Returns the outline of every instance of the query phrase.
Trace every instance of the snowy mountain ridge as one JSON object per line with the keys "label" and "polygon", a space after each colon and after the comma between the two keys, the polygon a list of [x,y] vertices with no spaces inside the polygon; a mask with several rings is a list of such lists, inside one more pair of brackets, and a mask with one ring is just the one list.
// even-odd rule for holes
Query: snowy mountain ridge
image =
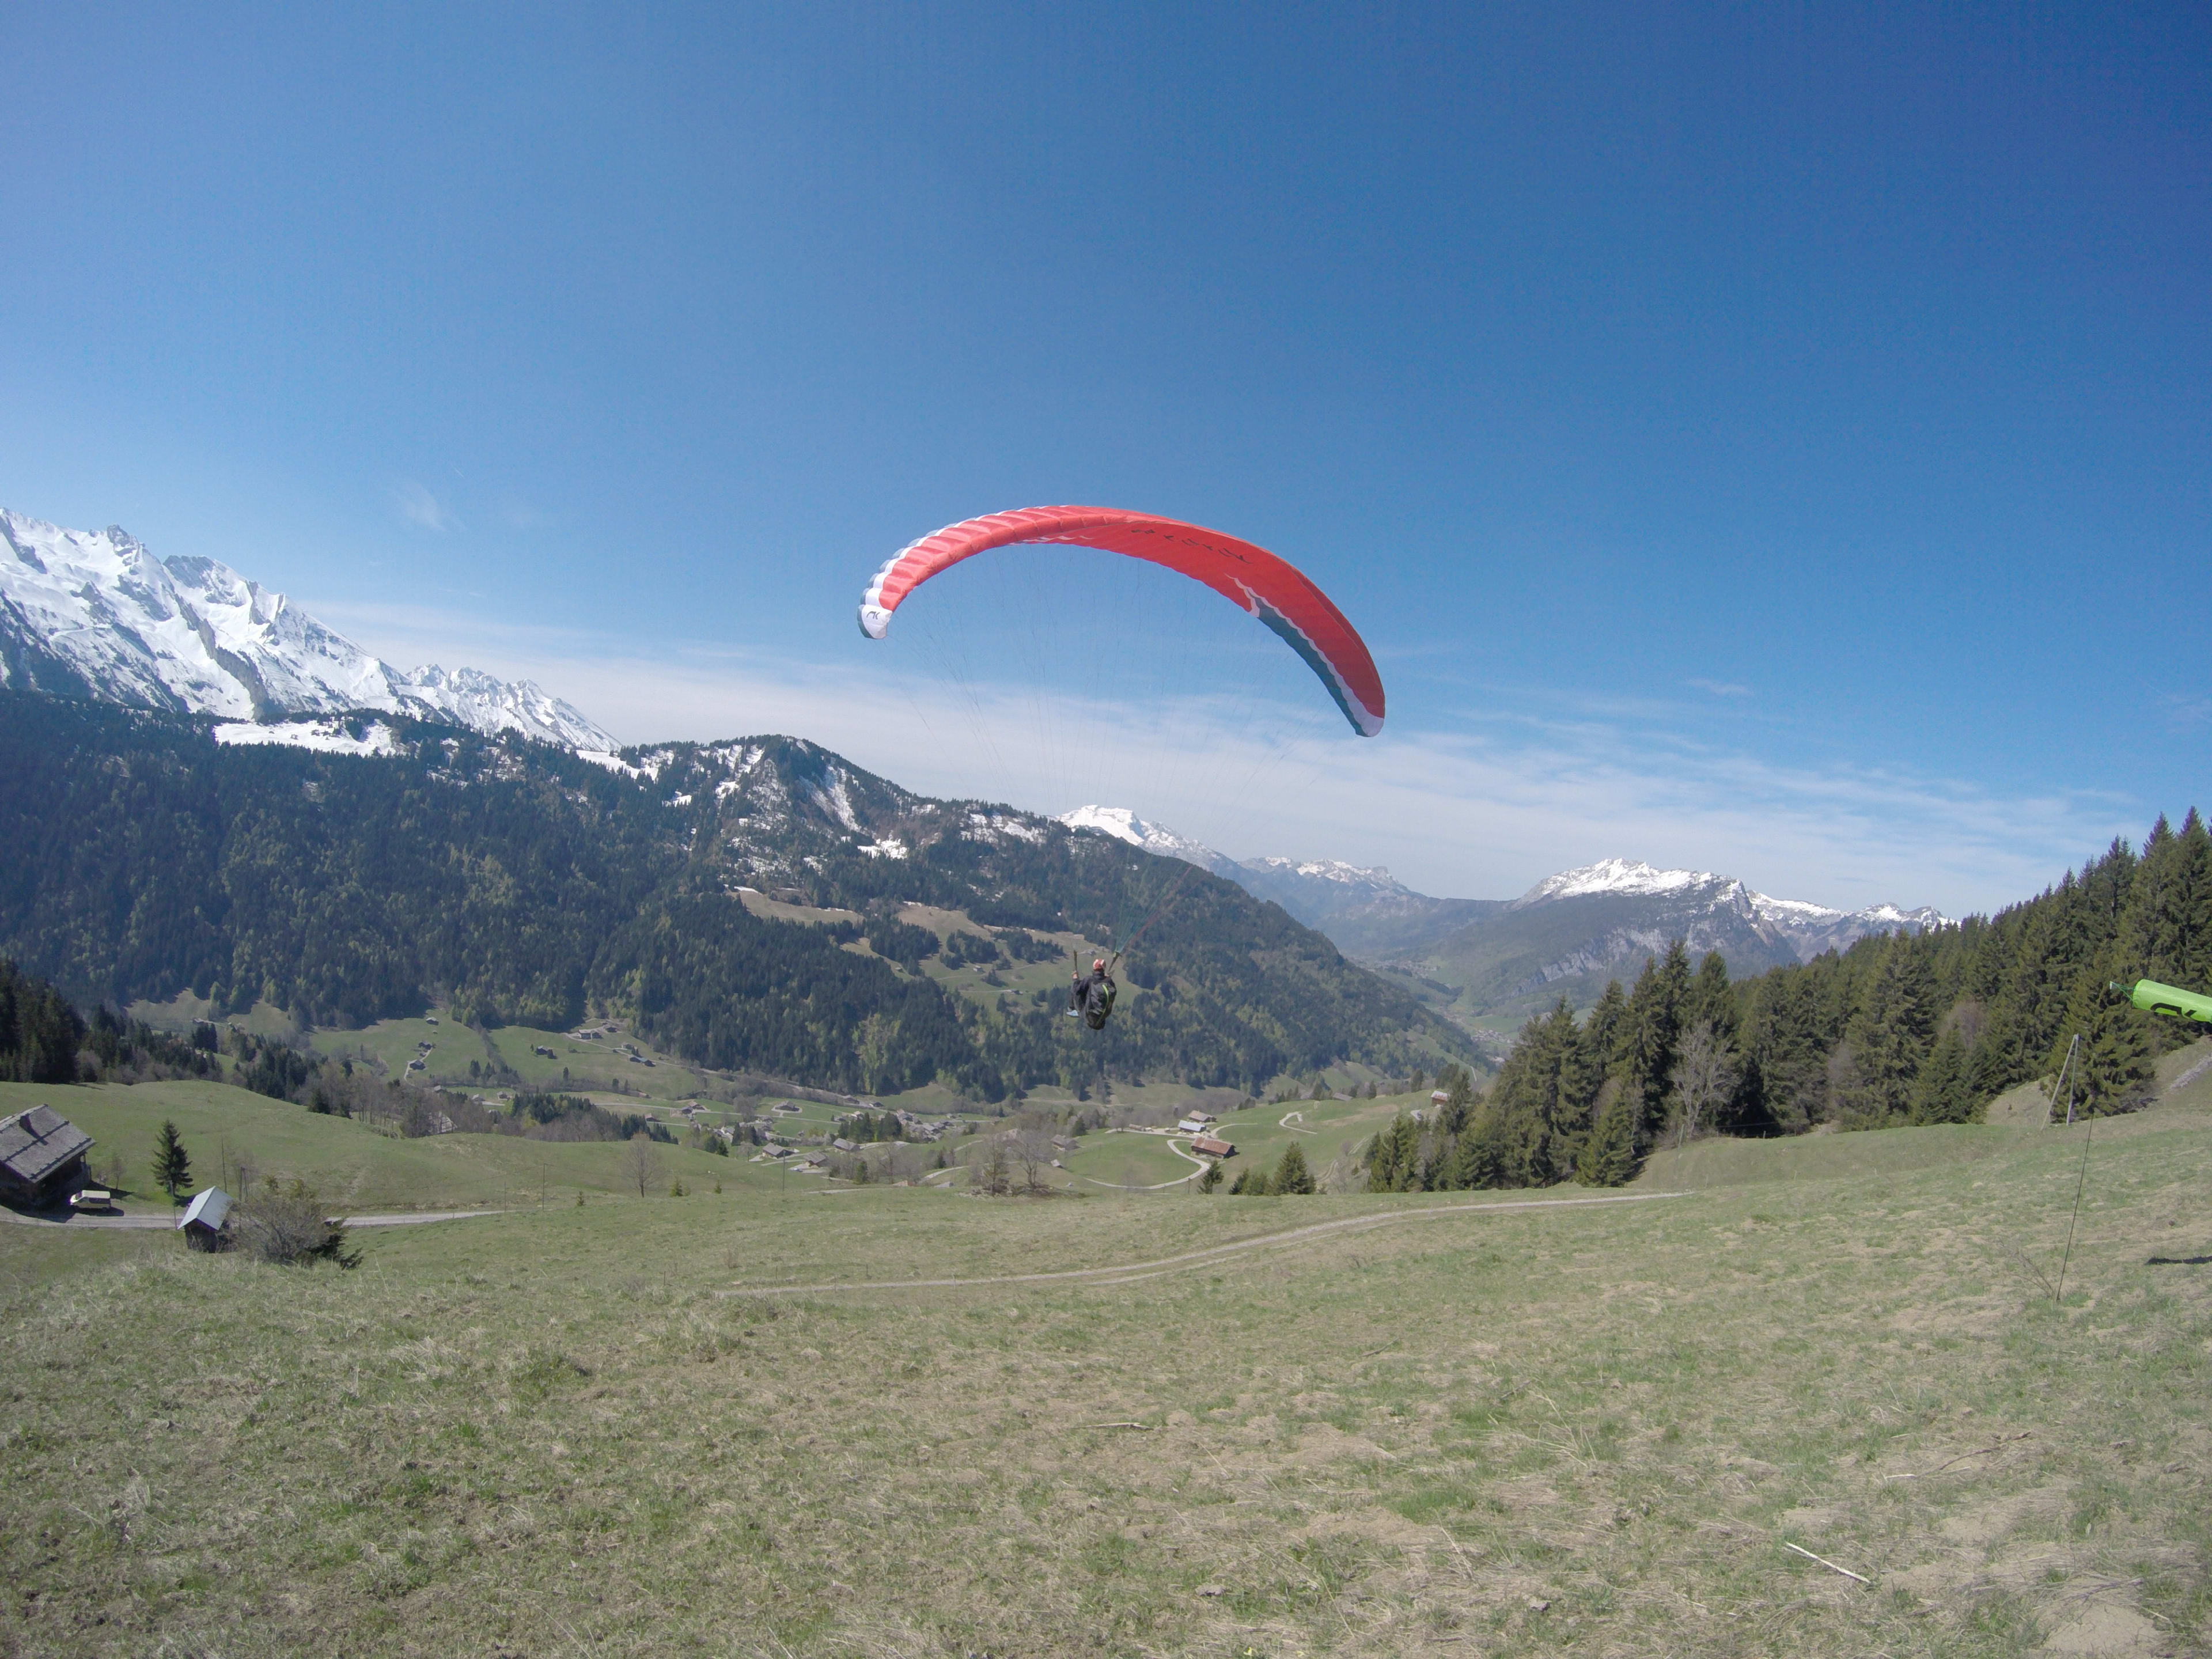
{"label": "snowy mountain ridge", "polygon": [[1128,808],[1087,805],[1061,814],[1059,821],[1071,829],[1098,830],[1150,853],[1177,858],[1234,880],[1237,862],[1199,842],[1141,818]]}
{"label": "snowy mountain ridge", "polygon": [[493,732],[507,730],[572,749],[614,750],[616,740],[579,711],[530,682],[507,682],[473,668],[396,670],[274,592],[213,559],[184,555],[161,560],[118,526],[99,532],[76,532],[0,508],[0,686],[225,719],[237,726],[231,741],[286,741],[245,737],[249,729],[279,731],[285,718],[374,709]]}
{"label": "snowy mountain ridge", "polygon": [[1931,906],[1906,909],[1886,902],[1850,912],[1802,900],[1781,899],[1759,892],[1735,878],[1711,872],[1680,869],[1660,870],[1644,862],[1615,858],[1554,874],[1534,885],[1507,908],[1518,908],[1563,898],[1604,893],[1638,896],[1687,894],[1711,888],[1711,908],[1736,908],[1786,936],[1822,939],[1812,953],[1828,947],[1828,936],[1844,931],[1853,936],[1898,927],[1917,931],[1944,925],[1948,920]]}
{"label": "snowy mountain ridge", "polygon": [[1073,830],[1099,830],[1137,847],[1211,870],[1321,930],[1357,960],[1460,980],[1482,977],[1479,964],[1502,952],[1520,964],[1497,994],[1510,995],[1610,972],[1680,938],[1696,952],[1718,948],[1739,969],[1779,963],[1808,963],[1822,951],[1838,951],[1870,933],[1923,930],[1948,924],[1941,911],[1879,904],[1850,911],[1797,898],[1775,898],[1709,869],[1660,869],[1637,858],[1607,858],[1552,874],[1513,901],[1435,897],[1416,892],[1386,870],[1322,858],[1232,858],[1124,808],[1090,805],[1060,817]]}

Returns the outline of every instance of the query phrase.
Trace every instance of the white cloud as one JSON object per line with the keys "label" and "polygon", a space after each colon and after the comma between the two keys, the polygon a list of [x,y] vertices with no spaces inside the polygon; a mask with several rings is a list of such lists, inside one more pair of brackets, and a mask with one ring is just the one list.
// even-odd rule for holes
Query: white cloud
{"label": "white cloud", "polygon": [[1749,697],[1752,694],[1751,687],[1736,683],[1716,681],[1709,678],[1692,678],[1684,683],[1692,688],[1705,691],[1715,696],[1729,697]]}
{"label": "white cloud", "polygon": [[404,480],[393,489],[393,504],[403,520],[433,532],[445,532],[458,527],[458,522],[447,504],[420,483]]}
{"label": "white cloud", "polygon": [[602,639],[544,629],[484,628],[433,610],[380,608],[328,612],[328,619],[396,661],[434,659],[538,681],[629,741],[785,732],[812,738],[904,785],[932,793],[989,797],[1050,812],[1091,801],[1125,805],[1239,857],[1275,853],[1386,865],[1418,890],[1459,896],[1510,896],[1551,872],[1613,854],[1724,872],[1769,893],[1852,907],[1884,899],[1962,914],[2026,898],[2118,833],[2140,834],[2134,802],[2075,791],[1999,797],[1970,783],[1897,769],[1796,763],[1686,738],[1662,715],[1562,708],[1555,716],[1470,719],[1455,729],[1415,730],[1404,720],[1372,741],[1351,737],[1328,711],[1270,709],[1264,721],[1217,698],[1115,702],[931,678],[857,644],[852,660],[823,666],[737,650],[694,650],[642,659]]}

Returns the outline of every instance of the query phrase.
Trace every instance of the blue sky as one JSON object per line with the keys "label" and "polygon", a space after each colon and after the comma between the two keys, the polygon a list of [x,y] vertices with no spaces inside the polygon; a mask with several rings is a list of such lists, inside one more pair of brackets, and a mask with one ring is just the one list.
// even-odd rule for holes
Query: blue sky
{"label": "blue sky", "polygon": [[[1079,781],[1227,848],[1385,862],[1426,890],[1492,896],[1607,854],[1722,869],[1789,896],[1986,907],[2031,891],[2107,837],[2203,799],[2212,713],[2203,574],[2212,560],[2212,23],[2202,9],[1216,7],[10,8],[0,19],[11,85],[0,111],[0,505],[227,561],[388,655],[526,672],[633,738],[798,729],[913,785],[1057,810]],[[865,576],[913,535],[980,511],[1069,500],[1188,516],[1273,546],[1322,581],[1374,644],[1393,696],[1384,738],[1326,745],[1288,683],[1228,716],[1154,652],[1096,724],[1020,684],[960,697],[851,625]],[[1258,727],[1297,784],[1261,802],[1222,791]]]}

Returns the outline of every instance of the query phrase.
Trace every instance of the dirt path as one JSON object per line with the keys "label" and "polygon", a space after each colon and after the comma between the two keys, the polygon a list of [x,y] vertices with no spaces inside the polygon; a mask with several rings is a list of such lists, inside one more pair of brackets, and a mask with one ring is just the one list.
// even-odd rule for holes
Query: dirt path
{"label": "dirt path", "polygon": [[1344,1231],[1359,1231],[1396,1224],[1473,1212],[1497,1212],[1640,1203],[1691,1196],[1682,1191],[1599,1197],[1460,1204],[1425,1209],[1392,1212],[1321,1223],[1169,1257],[1111,1267],[998,1276],[748,1286],[718,1292],[722,1296],[824,1293],[831,1291],[957,1287],[1079,1280],[1117,1285],[1214,1263],[1237,1254]]}
{"label": "dirt path", "polygon": [[1194,1155],[1170,1139],[1168,1143],[1170,1152],[1199,1166],[1190,1173],[1167,1182],[1137,1187],[1131,1187],[1089,1176],[1079,1177],[1091,1184],[1113,1190],[1131,1191],[1158,1191],[1198,1179],[1208,1166],[1207,1161]]}

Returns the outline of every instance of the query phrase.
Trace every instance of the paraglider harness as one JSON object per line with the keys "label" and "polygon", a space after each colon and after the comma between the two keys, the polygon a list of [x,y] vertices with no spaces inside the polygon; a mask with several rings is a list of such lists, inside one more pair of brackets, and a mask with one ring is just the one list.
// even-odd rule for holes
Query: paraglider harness
{"label": "paraglider harness", "polygon": [[1079,1012],[1089,1027],[1095,1030],[1103,1029],[1113,1010],[1118,989],[1111,970],[1119,963],[1121,952],[1115,952],[1111,961],[1095,959],[1093,969],[1086,975],[1079,970],[1079,958],[1071,952],[1072,962],[1077,965],[1072,980],[1068,1012],[1072,1016]]}

